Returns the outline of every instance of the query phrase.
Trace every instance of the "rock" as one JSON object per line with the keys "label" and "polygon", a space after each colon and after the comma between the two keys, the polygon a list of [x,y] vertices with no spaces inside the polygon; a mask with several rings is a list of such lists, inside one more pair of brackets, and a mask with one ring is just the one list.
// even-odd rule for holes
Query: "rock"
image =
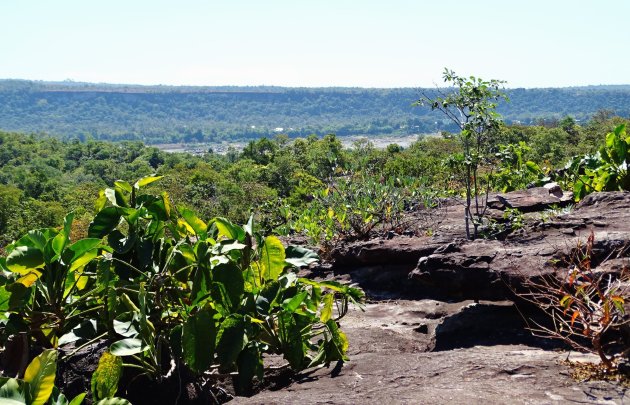
{"label": "rock", "polygon": [[[560,362],[568,357],[567,352],[546,350],[534,345],[502,344],[498,341],[471,341],[447,350],[431,351],[432,332],[441,321],[444,325],[441,334],[443,338],[456,333],[466,338],[466,328],[474,327],[475,317],[485,316],[489,318],[479,333],[492,332],[492,320],[496,330],[517,333],[519,329],[500,325],[502,314],[517,320],[511,312],[514,308],[508,303],[474,303],[470,302],[448,303],[428,300],[412,301],[400,300],[367,305],[365,312],[353,310],[340,323],[350,342],[350,361],[340,368],[326,367],[308,370],[287,381],[281,389],[265,390],[249,398],[237,397],[229,403],[242,404],[372,404],[376,403],[445,404],[498,404],[508,402],[512,404],[621,403],[627,400],[626,390],[614,382],[575,382],[570,379],[567,367]],[[580,361],[594,361],[596,357],[580,355]],[[414,328],[426,329],[428,333],[414,331]],[[439,314],[438,320],[425,318],[429,313],[433,319]]]}
{"label": "rock", "polygon": [[[334,262],[327,271],[327,275],[354,282],[365,288],[371,300],[363,312],[353,309],[340,323],[350,342],[350,362],[340,367],[309,370],[286,381],[280,391],[265,390],[250,398],[235,398],[233,403],[373,403],[386,402],[451,404],[456,403],[624,403],[628,401],[625,388],[613,382],[596,381],[576,382],[570,379],[568,368],[559,362],[571,354],[548,340],[533,337],[527,330],[524,320],[541,315],[522,303],[516,293],[525,290],[529,282],[554,271],[593,231],[594,239],[592,263],[600,272],[617,273],[627,268],[630,233],[630,193],[613,192],[588,195],[568,213],[546,219],[539,227],[528,226],[502,240],[464,240],[463,207],[456,205],[448,205],[448,214],[432,237],[412,238],[395,235],[391,238],[342,244],[333,251]],[[504,193],[495,197],[495,211],[510,206],[522,208],[533,216],[566,197],[555,185],[533,189],[531,193]],[[580,355],[579,360],[597,362],[597,357]],[[549,319],[534,318],[538,324]],[[612,251],[620,253],[611,258]]]}
{"label": "rock", "polygon": [[[623,250],[630,238],[630,192],[610,192],[589,194],[570,212],[557,217],[545,224],[545,228],[525,228],[521,234],[510,236],[504,241],[479,239],[471,242],[463,238],[463,210],[453,211],[444,225],[447,230],[436,237],[411,238],[395,237],[389,240],[376,240],[354,243],[339,247],[332,253],[335,260],[333,269],[336,274],[348,273],[353,281],[372,289],[386,287],[408,292],[414,292],[419,296],[437,296],[461,299],[483,299],[500,300],[513,298],[513,290],[521,291],[528,279],[552,272],[556,263],[561,263],[582,240],[584,244],[592,228],[595,238],[593,263],[600,263],[614,250]],[[544,196],[543,191],[549,199],[558,199],[549,196],[547,187],[534,188],[534,195]],[[525,200],[511,197],[516,193],[505,193],[512,202]],[[529,207],[545,208],[540,200]],[[602,223],[602,218],[612,219]]]}
{"label": "rock", "polygon": [[429,254],[442,245],[441,241],[430,238],[414,238],[395,236],[395,235],[388,239],[377,239],[366,241],[360,241],[339,246],[333,250],[331,254],[335,267],[343,267],[364,265],[368,265],[372,266],[386,264],[388,265],[416,263],[420,257]]}
{"label": "rock", "polygon": [[488,206],[490,209],[503,210],[506,208],[515,208],[522,212],[530,212],[541,211],[552,206],[562,206],[568,204],[573,200],[573,196],[572,192],[563,192],[557,183],[551,183],[541,187],[536,187],[528,189],[493,195],[488,199]]}

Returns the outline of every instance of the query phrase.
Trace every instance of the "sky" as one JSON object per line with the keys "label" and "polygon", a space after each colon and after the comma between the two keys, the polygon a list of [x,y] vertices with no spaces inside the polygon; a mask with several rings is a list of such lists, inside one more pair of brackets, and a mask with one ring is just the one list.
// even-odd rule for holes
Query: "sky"
{"label": "sky", "polygon": [[507,87],[557,87],[608,84],[630,84],[630,32],[627,28],[630,5],[629,0],[452,0],[448,2],[433,0],[179,0],[175,1],[153,0],[0,0],[0,79],[61,80],[133,84],[193,85],[266,85],[312,87],[432,87],[441,83],[445,66],[459,74],[507,81]]}

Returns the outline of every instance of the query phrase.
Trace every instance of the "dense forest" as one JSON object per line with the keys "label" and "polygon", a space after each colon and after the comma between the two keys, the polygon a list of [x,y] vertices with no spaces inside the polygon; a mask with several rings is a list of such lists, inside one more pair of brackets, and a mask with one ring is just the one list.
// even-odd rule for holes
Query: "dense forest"
{"label": "dense forest", "polygon": [[[339,136],[353,135],[424,134],[455,129],[450,121],[428,109],[412,107],[412,103],[424,94],[435,95],[435,89],[287,88],[273,87],[200,87],[132,86],[65,82],[40,82],[4,80],[0,82],[0,128],[8,131],[48,134],[66,139],[138,140],[148,144],[190,142],[215,142],[224,140],[251,139],[283,133],[293,138],[313,134],[324,135],[332,132]],[[593,86],[589,87],[506,90],[511,102],[501,104],[498,110],[507,124],[522,124],[553,123],[566,116],[571,116],[579,123],[585,123],[598,111],[605,109],[619,116],[630,117],[630,86]]]}
{"label": "dense forest", "polygon": [[[449,172],[447,159],[462,149],[454,137],[446,133],[440,137],[421,137],[407,149],[394,144],[381,151],[366,139],[355,142],[352,148],[343,148],[339,138],[332,134],[292,139],[285,135],[249,141],[242,152],[232,151],[226,155],[208,153],[202,156],[164,152],[136,141],[114,143],[92,140],[81,142],[77,139],[64,141],[53,137],[0,132],[0,248],[29,229],[59,224],[66,212],[75,211],[75,225],[85,230],[93,214],[93,201],[99,190],[119,180],[131,182],[140,177],[157,173],[166,177],[159,183],[176,204],[192,208],[204,217],[223,216],[243,223],[255,207],[260,221],[270,228],[284,226],[281,231],[304,230],[304,225],[294,221],[309,213],[303,209],[322,200],[314,197],[332,185],[354,187],[334,195],[349,197],[360,190],[379,194],[409,190],[415,195],[398,195],[401,204],[404,198],[421,201],[428,196],[443,195],[461,190]],[[523,187],[538,176],[524,170],[524,161],[536,161],[542,174],[563,168],[568,158],[594,153],[604,140],[605,134],[628,120],[602,112],[583,126],[568,116],[553,125],[539,126],[503,125],[495,140],[495,189]],[[323,238],[322,229],[309,231]]]}

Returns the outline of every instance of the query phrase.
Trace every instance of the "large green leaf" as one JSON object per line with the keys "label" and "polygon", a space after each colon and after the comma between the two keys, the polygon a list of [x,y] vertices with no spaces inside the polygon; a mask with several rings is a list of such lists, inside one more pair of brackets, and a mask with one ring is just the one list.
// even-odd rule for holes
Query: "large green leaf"
{"label": "large green leaf", "polygon": [[296,267],[302,267],[307,266],[315,262],[319,261],[319,256],[313,251],[309,249],[299,246],[291,245],[287,247],[285,252],[286,256],[286,262]]}
{"label": "large green leaf", "polygon": [[300,370],[303,368],[305,356],[305,349],[300,328],[297,324],[292,314],[284,311],[278,314],[277,323],[278,321],[278,337],[281,343],[283,356],[294,370]]}
{"label": "large green leaf", "polygon": [[133,338],[127,338],[121,340],[114,343],[110,346],[110,353],[117,356],[128,356],[140,353],[145,351],[149,349],[149,346],[144,344],[141,339]]}
{"label": "large green leaf", "polygon": [[263,366],[263,360],[260,351],[254,342],[250,342],[240,353],[237,360],[238,380],[238,386],[237,395],[251,395],[252,379],[257,376],[259,380],[262,380],[264,371]]}
{"label": "large green leaf", "polygon": [[245,237],[245,231],[240,227],[234,224],[225,218],[217,217],[212,222],[216,227],[218,231],[218,238],[224,237],[228,239],[232,239],[240,241],[244,241]]}
{"label": "large green leaf", "polygon": [[99,360],[98,366],[92,375],[91,384],[91,389],[94,401],[97,401],[104,398],[113,397],[116,393],[118,389],[118,383],[122,374],[123,363],[121,358],[105,351]]}
{"label": "large green leaf", "polygon": [[0,378],[0,402],[4,405],[25,405],[26,403],[25,393],[24,392],[23,387],[20,386],[20,382],[16,379],[3,377],[4,378]]}
{"label": "large green leaf", "polygon": [[96,238],[100,239],[115,229],[119,223],[123,212],[117,207],[107,207],[100,210],[90,224],[88,230],[88,236],[91,238]]}
{"label": "large green leaf", "polygon": [[326,326],[331,336],[329,344],[328,352],[326,357],[328,361],[335,361],[337,360],[346,361],[349,359],[346,355],[349,345],[348,340],[346,336],[339,328],[337,324],[333,319],[330,319],[326,322]]}
{"label": "large green leaf", "polygon": [[134,188],[138,189],[156,181],[160,180],[164,176],[148,176],[140,179],[134,184]]}
{"label": "large green leaf", "polygon": [[6,267],[11,271],[22,275],[26,275],[32,272],[39,274],[41,274],[40,270],[44,265],[44,259],[41,250],[35,247],[27,246],[18,246],[6,257]]}
{"label": "large green leaf", "polygon": [[70,401],[69,405],[80,405],[83,401],[86,395],[86,393],[81,393],[76,396]]}
{"label": "large green leaf", "polygon": [[116,187],[128,193],[131,193],[132,191],[132,187],[128,182],[121,180],[116,180],[114,183],[115,187]]}
{"label": "large green leaf", "polygon": [[73,271],[82,267],[98,256],[98,248],[101,247],[101,240],[94,238],[87,238],[78,241],[68,247],[64,252],[62,256],[63,261],[66,265],[70,265],[70,271]]}
{"label": "large green leaf", "polygon": [[282,272],[285,266],[285,251],[281,241],[276,236],[267,236],[265,239],[261,249],[261,256],[260,261],[262,276],[263,280],[276,280]]}
{"label": "large green leaf", "polygon": [[230,308],[234,308],[238,306],[244,291],[244,281],[242,272],[233,262],[227,262],[229,263],[220,264],[214,267],[211,272],[213,281],[222,284],[230,301],[231,302],[227,303]]}
{"label": "large green leaf", "polygon": [[133,405],[128,400],[121,398],[107,398],[99,401],[94,404],[96,405]]}
{"label": "large green leaf", "polygon": [[87,393],[82,393],[78,395],[70,401],[67,398],[57,387],[55,387],[52,394],[50,399],[47,405],[80,405]]}
{"label": "large green leaf", "polygon": [[196,235],[202,235],[206,233],[208,227],[207,224],[197,217],[197,216],[193,211],[186,208],[180,208],[180,213],[188,225],[192,228]]}
{"label": "large green leaf", "polygon": [[70,263],[75,261],[78,258],[87,252],[96,249],[100,247],[101,243],[101,239],[97,238],[86,238],[78,241],[69,246],[68,249],[73,254],[69,259]]}
{"label": "large green leaf", "polygon": [[240,353],[247,343],[247,337],[245,333],[245,322],[242,316],[234,314],[227,318],[221,323],[217,337],[217,343],[216,348],[217,354],[217,358],[222,367],[229,368],[235,363]]}
{"label": "large green leaf", "polygon": [[324,305],[321,310],[320,319],[322,323],[325,323],[332,318],[333,311],[334,295],[335,294],[326,294],[324,297],[323,302],[324,300]]}
{"label": "large green leaf", "polygon": [[67,244],[69,240],[73,218],[74,218],[74,214],[69,212],[64,219],[64,224],[63,228],[61,232],[55,236],[51,244],[51,246],[56,255],[60,255]]}
{"label": "large green leaf", "polygon": [[184,361],[190,369],[197,373],[201,373],[210,367],[214,354],[216,330],[213,314],[210,310],[203,310],[189,317],[184,325],[182,329],[182,348]]}
{"label": "large green leaf", "polygon": [[302,303],[307,296],[309,292],[303,291],[290,298],[286,300],[282,304],[283,309],[288,312],[291,313],[295,312],[297,309]]}
{"label": "large green leaf", "polygon": [[31,405],[44,405],[51,395],[53,390],[56,372],[57,360],[57,350],[44,350],[40,355],[34,358],[27,368],[24,377],[24,381],[28,383],[29,392],[31,400]]}

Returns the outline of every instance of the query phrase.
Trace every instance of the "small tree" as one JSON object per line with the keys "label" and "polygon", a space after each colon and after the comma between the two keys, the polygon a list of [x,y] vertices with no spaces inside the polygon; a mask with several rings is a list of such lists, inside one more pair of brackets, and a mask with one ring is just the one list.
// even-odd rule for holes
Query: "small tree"
{"label": "small tree", "polygon": [[500,115],[495,111],[500,99],[509,100],[502,90],[504,81],[494,80],[487,81],[471,76],[467,78],[458,76],[451,70],[445,68],[443,76],[444,81],[452,86],[452,93],[446,94],[439,89],[436,97],[431,97],[424,93],[414,105],[430,106],[431,110],[439,110],[458,126],[460,131],[457,137],[461,144],[463,152],[451,159],[451,163],[458,163],[462,168],[466,196],[465,207],[465,220],[467,239],[475,239],[478,235],[479,228],[486,211],[490,182],[488,177],[485,193],[483,192],[479,170],[482,165],[490,162],[493,143],[492,136],[497,133],[502,122]]}

